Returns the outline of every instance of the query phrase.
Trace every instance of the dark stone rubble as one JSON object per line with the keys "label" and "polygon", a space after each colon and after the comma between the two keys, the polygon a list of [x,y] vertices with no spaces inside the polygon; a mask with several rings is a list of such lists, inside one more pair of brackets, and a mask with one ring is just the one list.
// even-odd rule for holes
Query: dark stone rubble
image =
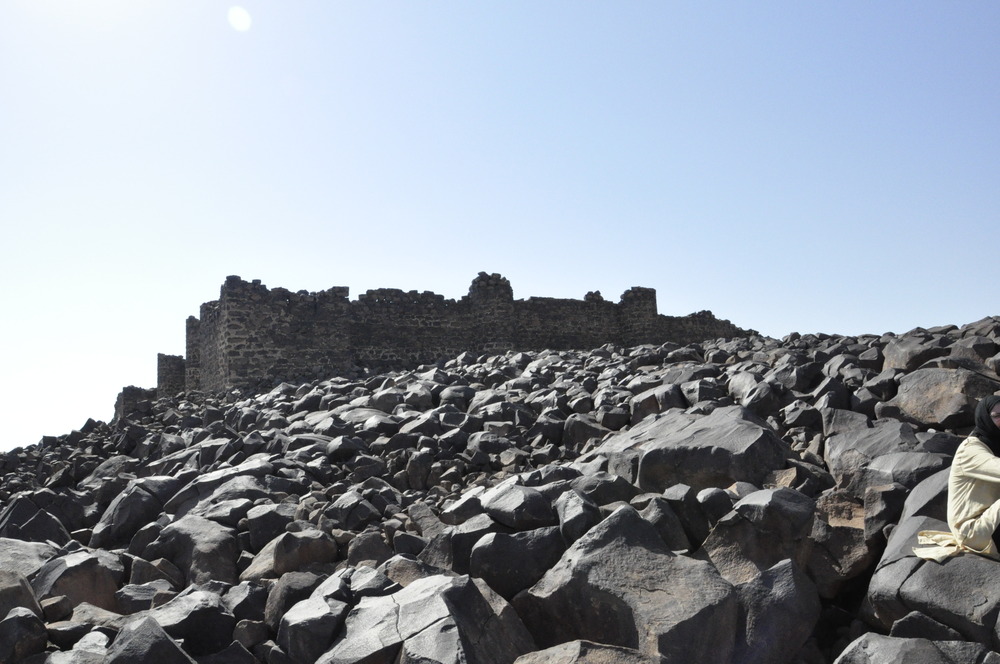
{"label": "dark stone rubble", "polygon": [[912,555],[919,529],[945,529],[946,481],[951,455],[970,428],[977,399],[1000,390],[1000,320],[988,318],[976,323],[877,336],[791,335],[780,341],[759,336],[688,344],[460,356],[414,370],[276,386],[262,394],[205,395],[191,392],[156,400],[155,393],[130,387],[119,400],[115,422],[97,422],[0,456],[0,662],[42,664],[133,662],[224,664],[471,662],[794,664],[907,662],[1000,663],[1000,563],[968,554],[935,564]]}

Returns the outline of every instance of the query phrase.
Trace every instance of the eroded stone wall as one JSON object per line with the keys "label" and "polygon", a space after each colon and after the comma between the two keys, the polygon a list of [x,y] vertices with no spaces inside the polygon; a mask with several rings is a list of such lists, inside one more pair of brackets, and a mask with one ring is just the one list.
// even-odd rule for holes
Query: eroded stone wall
{"label": "eroded stone wall", "polygon": [[185,391],[186,379],[186,364],[183,356],[168,355],[160,353],[157,357],[157,365],[158,381],[157,394],[158,398],[174,396],[179,393]]}
{"label": "eroded stone wall", "polygon": [[219,300],[202,304],[199,317],[187,319],[187,357],[162,356],[159,378],[161,394],[176,393],[183,374],[183,389],[219,392],[233,387],[265,389],[281,381],[301,382],[366,368],[374,371],[418,366],[466,352],[495,353],[513,350],[593,348],[610,342],[629,346],[670,341],[685,343],[712,338],[742,336],[749,333],[705,311],[680,318],[658,315],[655,289],[635,287],[625,292],[619,303],[607,301],[597,293],[588,293],[583,300],[532,297],[526,300],[514,300],[510,282],[500,275],[481,273],[472,282],[467,296],[455,301],[434,293],[385,289],[368,290],[355,301],[348,300],[348,288],[338,287],[316,293],[265,287],[259,280],[248,282],[234,275],[227,278],[220,291]]}

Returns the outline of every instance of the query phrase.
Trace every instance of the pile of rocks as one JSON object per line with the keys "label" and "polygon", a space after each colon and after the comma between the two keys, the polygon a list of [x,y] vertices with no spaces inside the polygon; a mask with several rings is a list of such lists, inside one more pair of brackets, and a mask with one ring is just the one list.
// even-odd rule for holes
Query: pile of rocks
{"label": "pile of rocks", "polygon": [[264,395],[213,397],[191,394],[139,402],[110,425],[93,421],[73,432],[0,457],[0,661],[61,664],[112,662],[286,663],[395,662],[686,662],[737,663],[1000,662],[1000,564],[971,554],[932,563],[913,556],[917,530],[945,526],[946,471],[980,397],[1000,390],[1000,320],[989,318],[974,324],[879,336],[792,335],[780,341],[757,337],[692,344],[469,356],[410,371],[278,386]]}

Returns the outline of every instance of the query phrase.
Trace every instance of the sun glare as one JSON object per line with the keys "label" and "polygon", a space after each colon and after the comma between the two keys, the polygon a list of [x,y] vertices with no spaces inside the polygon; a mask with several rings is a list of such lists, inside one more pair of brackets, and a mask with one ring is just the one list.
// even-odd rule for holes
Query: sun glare
{"label": "sun glare", "polygon": [[228,20],[233,29],[243,32],[250,29],[252,22],[251,16],[247,10],[240,6],[233,6],[228,11]]}

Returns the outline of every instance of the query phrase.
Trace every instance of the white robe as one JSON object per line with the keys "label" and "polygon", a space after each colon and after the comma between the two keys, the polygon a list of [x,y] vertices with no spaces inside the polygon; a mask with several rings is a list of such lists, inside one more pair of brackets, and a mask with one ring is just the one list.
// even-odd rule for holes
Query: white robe
{"label": "white robe", "polygon": [[926,546],[914,548],[914,553],[919,557],[940,562],[961,552],[971,552],[1000,560],[1000,554],[992,540],[992,535],[1000,524],[1000,458],[994,455],[987,444],[971,435],[957,449],[949,474],[947,515],[950,532],[938,531],[921,531],[918,535],[918,543]]}

